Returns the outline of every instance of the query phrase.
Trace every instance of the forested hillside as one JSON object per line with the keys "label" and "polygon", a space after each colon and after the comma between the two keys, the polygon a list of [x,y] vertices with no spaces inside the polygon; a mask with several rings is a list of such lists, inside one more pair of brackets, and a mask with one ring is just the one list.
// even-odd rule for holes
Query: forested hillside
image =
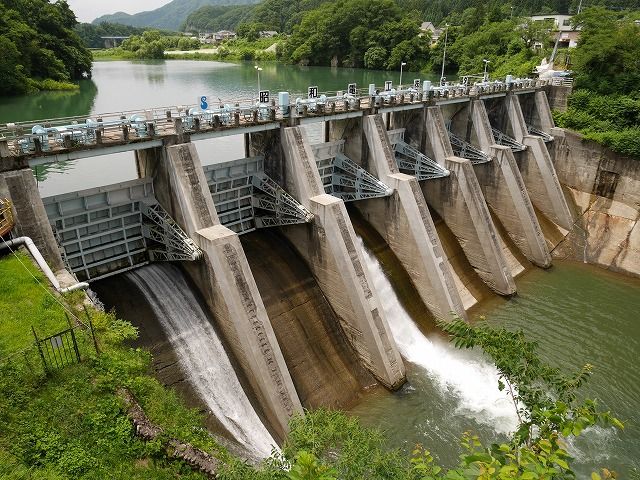
{"label": "forested hillside", "polygon": [[45,0],[3,0],[0,4],[0,50],[3,54],[0,58],[0,95],[18,94],[43,89],[75,88],[67,83],[59,83],[81,78],[84,72],[91,72],[91,55],[73,29],[77,23],[75,15],[64,0],[53,4]]}
{"label": "forested hillside", "polygon": [[214,5],[218,6],[225,5],[239,5],[256,3],[256,0],[174,0],[169,3],[155,10],[143,12],[131,15],[121,12],[110,15],[105,15],[95,19],[92,23],[96,24],[104,22],[116,23],[133,26],[142,27],[151,27],[177,31],[184,22],[189,14],[201,7]]}
{"label": "forested hillside", "polygon": [[[264,0],[254,5],[242,7],[203,7],[192,12],[183,23],[183,31],[215,31],[223,28],[236,29],[240,23],[255,23],[265,30],[275,30],[279,32],[291,33],[294,26],[300,23],[304,14],[332,0]],[[486,9],[494,4],[505,8],[506,16],[528,16],[540,13],[558,13],[562,14],[573,13],[577,11],[579,0],[516,0],[508,4],[504,2],[489,2],[482,0],[395,0],[404,13],[412,15],[415,20],[430,21],[437,25],[452,13],[460,13],[469,8]],[[640,7],[640,0],[589,0],[589,6],[603,6],[615,10]]]}
{"label": "forested hillside", "polygon": [[253,5],[230,5],[220,6],[208,5],[200,8],[193,12],[186,18],[181,27],[181,31],[196,32],[213,32],[225,29],[235,30],[239,24],[252,21],[253,15]]}

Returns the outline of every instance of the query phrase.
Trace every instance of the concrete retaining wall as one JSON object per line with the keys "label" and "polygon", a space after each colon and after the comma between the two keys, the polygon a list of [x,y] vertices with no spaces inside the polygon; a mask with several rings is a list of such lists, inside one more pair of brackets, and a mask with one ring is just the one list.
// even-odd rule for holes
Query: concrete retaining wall
{"label": "concrete retaining wall", "polygon": [[578,133],[565,131],[561,141],[556,140],[554,162],[560,181],[568,188],[577,212],[581,217],[581,226],[575,228],[569,235],[567,239],[553,254],[560,256],[572,255],[578,259],[599,265],[605,268],[640,277],[640,160],[623,156],[593,141],[583,139]]}

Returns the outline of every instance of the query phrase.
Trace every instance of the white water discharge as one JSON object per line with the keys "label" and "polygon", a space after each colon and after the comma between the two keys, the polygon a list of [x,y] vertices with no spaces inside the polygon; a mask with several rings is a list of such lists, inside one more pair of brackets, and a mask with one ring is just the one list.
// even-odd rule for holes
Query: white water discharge
{"label": "white water discharge", "polygon": [[145,295],[178,357],[182,368],[187,375],[193,387],[215,416],[229,433],[239,442],[262,457],[269,457],[273,445],[277,445],[257,415],[243,390],[220,340],[181,271],[175,265],[165,264],[153,264],[126,274]]}
{"label": "white water discharge", "polygon": [[499,433],[510,433],[516,429],[518,421],[513,404],[506,394],[498,390],[498,373],[496,367],[474,352],[464,352],[438,339],[429,339],[419,329],[400,303],[389,281],[376,257],[365,248],[362,240],[358,238],[365,260],[393,336],[402,355],[406,360],[422,368],[438,388],[444,397],[454,396],[458,403],[456,412],[469,416],[482,423],[491,426]]}

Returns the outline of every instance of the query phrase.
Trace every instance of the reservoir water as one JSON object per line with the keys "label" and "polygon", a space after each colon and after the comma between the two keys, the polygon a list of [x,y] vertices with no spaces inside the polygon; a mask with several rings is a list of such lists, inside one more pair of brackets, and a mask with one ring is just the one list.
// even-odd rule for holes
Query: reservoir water
{"label": "reservoir water", "polygon": [[[510,300],[495,297],[471,311],[471,317],[484,315],[493,323],[524,329],[529,338],[537,341],[545,358],[562,368],[575,369],[588,362],[596,367],[586,391],[627,424],[624,432],[598,428],[585,433],[583,439],[570,446],[578,466],[578,478],[587,478],[590,471],[602,465],[626,474],[634,467],[640,468],[640,314],[640,280],[630,279],[586,265],[557,261],[549,271],[534,269],[517,278],[518,295]],[[464,430],[474,431],[487,441],[502,439],[514,426],[514,414],[498,389],[495,370],[479,353],[456,351],[435,328],[428,316],[419,316],[420,307],[396,299],[396,292],[407,287],[386,280],[399,277],[377,262],[377,253],[365,255],[395,338],[407,363],[409,383],[394,395],[380,388],[368,394],[352,411],[367,424],[379,426],[387,432],[391,446],[409,449],[416,443],[423,443],[445,464],[454,464],[460,452],[458,442]],[[181,61],[127,62],[96,62],[92,80],[82,81],[79,92],[55,92],[0,100],[0,123],[131,110],[194,103],[200,94],[223,99],[249,98],[258,92],[257,77],[253,63],[233,63]],[[37,170],[41,195],[47,196],[136,178],[132,152],[61,164]],[[348,83],[357,82],[360,86],[389,80],[398,81],[398,72],[375,72],[363,70],[265,64],[261,73],[261,87],[273,91],[303,92],[309,86],[318,85],[321,91],[345,89]],[[244,156],[242,137],[236,136],[212,141],[197,142],[197,147],[204,165]],[[245,433],[257,428],[252,420],[248,425],[238,425]],[[205,322],[195,319],[191,327],[204,328]],[[405,80],[426,76],[405,72]],[[265,449],[269,440],[263,431]],[[194,367],[198,366],[198,357],[193,357]],[[184,350],[184,359],[192,355]]]}

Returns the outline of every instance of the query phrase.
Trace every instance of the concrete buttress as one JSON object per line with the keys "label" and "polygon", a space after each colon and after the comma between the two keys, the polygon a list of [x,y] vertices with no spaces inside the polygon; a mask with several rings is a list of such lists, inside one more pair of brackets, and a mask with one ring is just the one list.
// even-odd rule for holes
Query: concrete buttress
{"label": "concrete buttress", "polygon": [[491,155],[492,161],[475,165],[474,170],[487,204],[498,218],[515,244],[530,262],[543,268],[548,268],[551,264],[551,258],[539,223],[512,151],[509,147],[496,145],[483,100],[474,100],[472,106],[472,115],[473,127],[481,150]]}
{"label": "concrete buttress", "polygon": [[471,162],[454,156],[440,109],[436,107],[427,107],[427,142],[432,158],[449,171],[451,176],[422,182],[423,191],[427,201],[436,211],[456,237],[468,260],[482,280],[492,289],[501,295],[513,295],[516,290],[514,280],[504,255],[502,244],[491,217]]}
{"label": "concrete buttress", "polygon": [[29,168],[0,173],[0,192],[0,196],[8,194],[15,212],[15,231],[20,236],[26,236],[31,238],[51,268],[55,272],[64,268],[60,250],[48,219],[33,173]]}
{"label": "concrete buttress", "polygon": [[464,318],[465,311],[451,273],[451,268],[445,254],[418,181],[415,177],[400,173],[380,115],[365,116],[363,123],[364,132],[368,145],[369,171],[395,190],[392,196],[359,202],[355,205],[369,222],[386,241],[409,275],[423,302],[436,317],[447,320],[451,318],[452,313]]}
{"label": "concrete buttress", "polygon": [[195,146],[191,142],[167,147],[161,150],[154,169],[154,184],[157,198],[166,209],[203,251],[204,261],[185,264],[185,269],[201,291],[207,304],[260,404],[266,418],[281,439],[288,430],[288,421],[293,414],[302,412],[302,408],[237,234],[220,224],[215,209]]}
{"label": "concrete buttress", "polygon": [[518,98],[513,93],[506,96],[507,106],[507,120],[515,139],[528,147],[526,151],[517,153],[518,164],[529,195],[533,204],[552,221],[568,231],[572,228],[573,220],[548,151],[541,137],[529,135]]}
{"label": "concrete buttress", "polygon": [[386,387],[396,389],[405,382],[405,368],[380,304],[356,240],[356,236],[343,201],[333,196],[325,194],[317,168],[314,155],[304,133],[299,126],[282,130],[282,143],[285,166],[286,189],[316,216],[311,224],[286,227],[282,230],[308,264],[322,291],[340,320],[344,332],[364,366]]}

